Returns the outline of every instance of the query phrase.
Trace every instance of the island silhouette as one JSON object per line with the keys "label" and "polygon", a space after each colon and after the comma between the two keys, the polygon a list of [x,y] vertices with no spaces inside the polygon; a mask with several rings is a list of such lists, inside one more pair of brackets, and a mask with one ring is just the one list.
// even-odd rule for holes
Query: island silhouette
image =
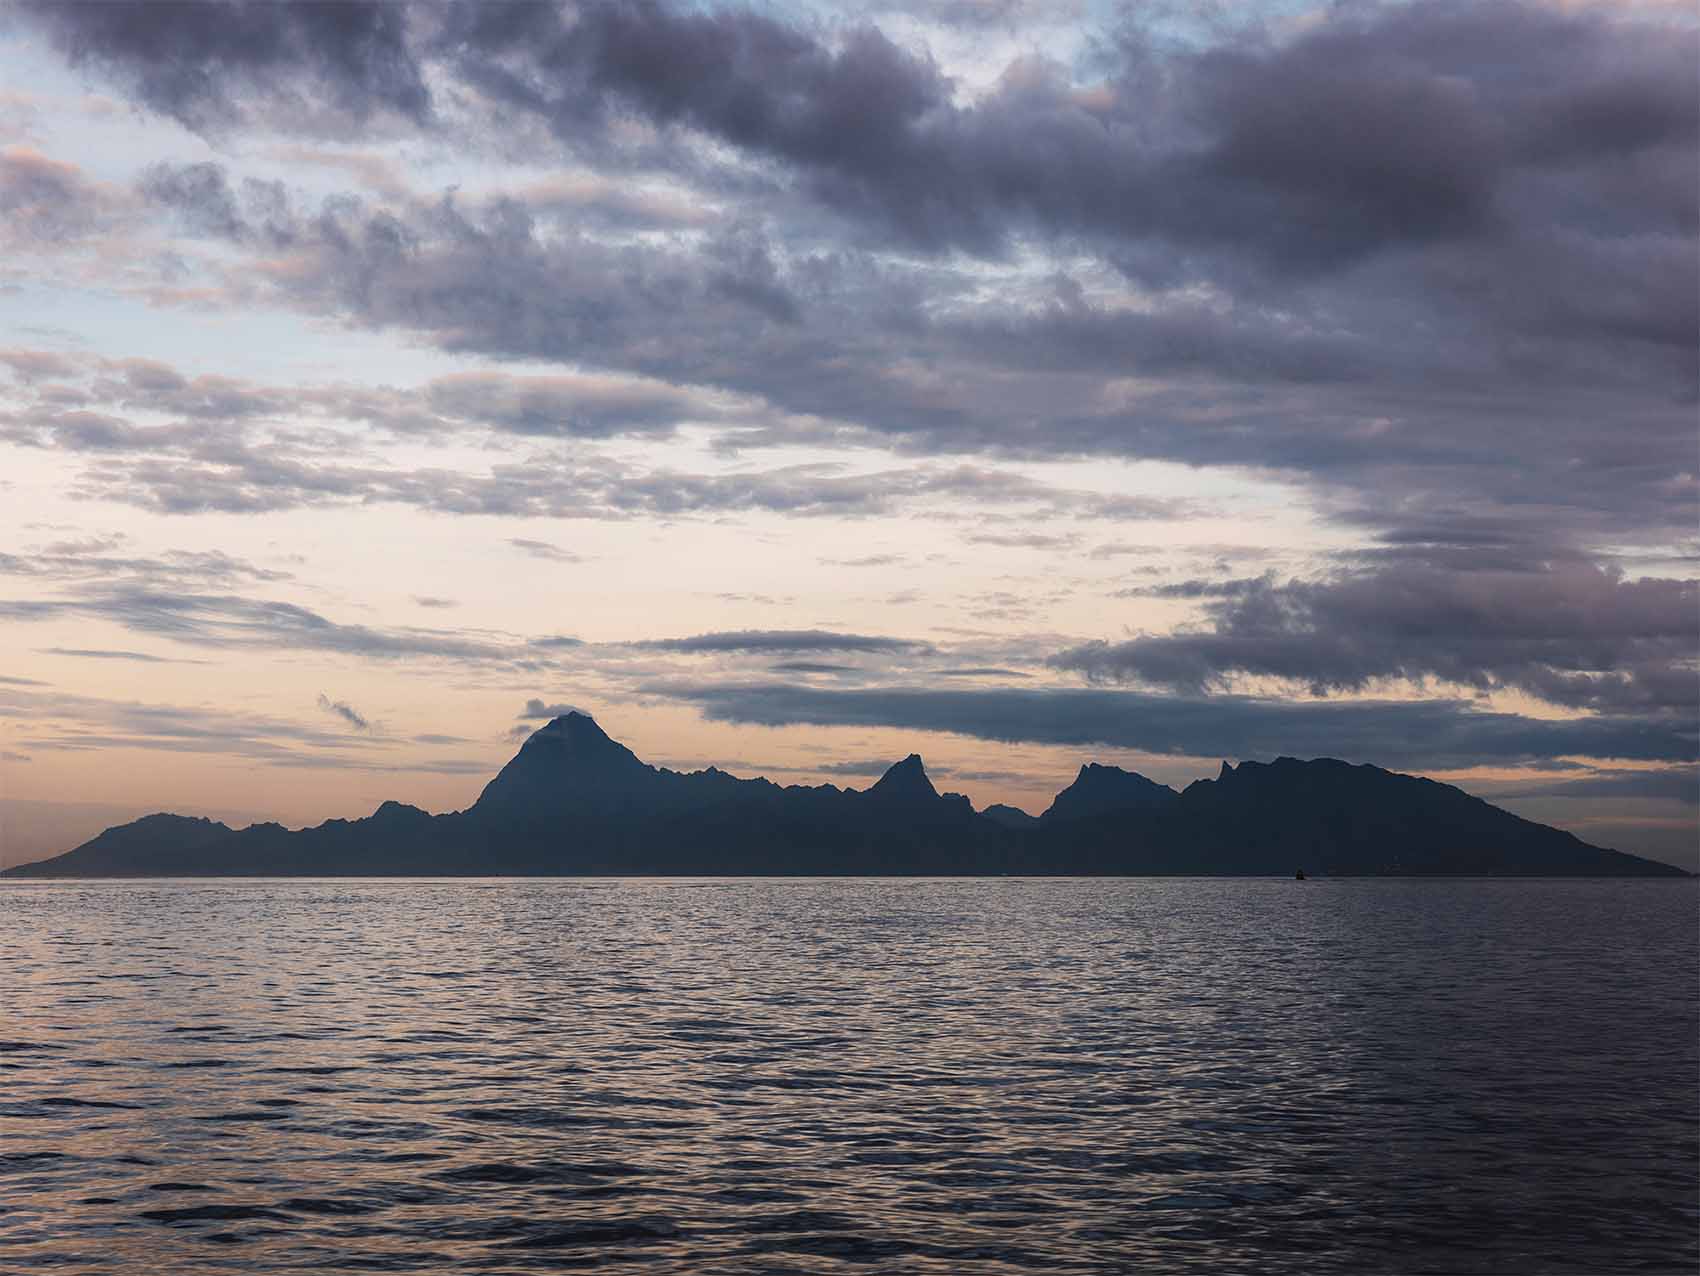
{"label": "island silhouette", "polygon": [[1445,783],[1332,759],[1224,762],[1218,775],[1178,790],[1116,767],[1089,762],[1038,818],[1008,805],[975,810],[967,797],[935,790],[918,755],[910,754],[865,791],[738,778],[716,768],[687,773],[649,766],[582,712],[557,717],[533,733],[468,810],[439,815],[387,801],[370,816],[292,831],[272,822],[236,829],[208,819],[158,813],[111,829],[57,857],[8,869],[5,876],[38,878],[126,876],[989,875],[1425,876],[1687,876],[1674,866],[1585,843],[1570,833],[1521,818]]}

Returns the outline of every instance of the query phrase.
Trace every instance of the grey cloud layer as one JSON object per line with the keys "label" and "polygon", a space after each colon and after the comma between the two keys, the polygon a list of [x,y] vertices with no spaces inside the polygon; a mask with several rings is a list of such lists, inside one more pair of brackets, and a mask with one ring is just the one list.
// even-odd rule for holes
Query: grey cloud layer
{"label": "grey cloud layer", "polygon": [[1199,627],[1117,643],[1096,642],[1061,652],[1051,663],[1098,679],[1133,681],[1195,691],[1222,685],[1238,674],[1295,679],[1316,692],[1361,690],[1377,679],[1438,680],[1488,691],[1511,687],[1570,709],[1646,712],[1663,710],[1693,717],[1700,705],[1700,582],[1626,577],[1618,570],[1578,559],[1499,566],[1474,549],[1464,560],[1440,563],[1404,557],[1319,580],[1196,582],[1147,592],[1203,598],[1207,622]]}
{"label": "grey cloud layer", "polygon": [[344,0],[275,4],[245,0],[217,3],[171,0],[76,6],[26,0],[19,8],[34,15],[73,64],[110,72],[139,103],[194,128],[219,132],[259,116],[276,125],[336,133],[366,122],[383,111],[423,122],[430,113],[430,95],[405,35],[405,9],[394,4]]}
{"label": "grey cloud layer", "polygon": [[[422,63],[517,115],[538,118],[571,150],[601,143],[622,112],[697,133],[796,170],[824,206],[883,224],[919,245],[997,251],[1013,224],[1109,235],[1130,245],[1159,238],[1248,252],[1284,269],[1310,269],[1395,246],[1499,231],[1524,182],[1593,165],[1613,215],[1665,227],[1687,207],[1681,169],[1620,162],[1689,148],[1697,135],[1692,32],[1525,5],[1434,4],[1339,12],[1285,43],[1248,27],[1205,49],[1164,42],[1129,23],[1112,33],[1088,77],[1035,57],[1013,64],[990,93],[966,105],[932,59],[863,24],[824,33],[738,8],[688,10],[658,3],[457,4],[412,10],[370,3],[269,5],[215,3],[28,7],[71,59],[110,68],[144,105],[199,126],[239,123],[256,103],[290,107],[315,98],[358,123],[385,109],[427,126],[433,111]],[[275,109],[266,122],[286,128],[291,117]],[[296,115],[317,128],[319,112]]]}
{"label": "grey cloud layer", "polygon": [[[0,617],[20,623],[68,618],[105,622],[132,633],[211,651],[286,650],[351,655],[379,661],[431,661],[531,671],[573,668],[621,680],[654,675],[658,668],[685,667],[655,658],[713,656],[765,668],[776,654],[836,653],[865,659],[861,666],[793,662],[792,671],[840,673],[874,679],[893,668],[942,663],[987,652],[1004,659],[1019,658],[1020,641],[960,645],[949,652],[917,639],[819,629],[716,631],[676,637],[590,644],[571,635],[514,636],[469,627],[458,629],[346,624],[293,601],[257,595],[251,590],[287,579],[279,573],[222,554],[118,554],[124,538],[96,538],[49,544],[20,555],[0,555],[0,572],[46,588],[42,597],[0,599]],[[318,707],[363,731],[371,725],[351,705],[321,694]],[[160,660],[150,653],[55,648],[60,655]],[[943,669],[942,674],[984,674],[998,669]]]}
{"label": "grey cloud layer", "polygon": [[228,712],[215,709],[108,700],[41,689],[19,690],[0,688],[0,718],[16,721],[21,728],[17,738],[36,750],[91,750],[118,747],[245,757],[273,764],[356,765],[379,744],[365,736],[351,736],[261,714]]}
{"label": "grey cloud layer", "polygon": [[682,638],[654,640],[637,644],[647,649],[692,654],[728,653],[838,651],[888,654],[930,650],[928,644],[887,637],[816,630],[786,630],[782,631],[731,631],[708,633]]}
{"label": "grey cloud layer", "polygon": [[1283,754],[1338,757],[1387,765],[1438,768],[1535,761],[1566,755],[1658,761],[1693,761],[1697,747],[1694,731],[1654,718],[1590,718],[1554,722],[1478,710],[1458,701],[1290,702],[1235,696],[1187,697],[1092,689],[1027,689],[941,690],[901,687],[841,690],[762,683],[714,684],[676,682],[647,685],[648,694],[697,705],[710,719],[768,726],[796,725],[882,727],[953,733],[996,741],[1127,748],[1155,754],[1265,758]]}
{"label": "grey cloud layer", "polygon": [[1700,805],[1700,773],[1693,768],[1673,768],[1654,770],[1614,770],[1581,779],[1552,780],[1542,783],[1512,782],[1493,787],[1491,792],[1494,797],[1551,797],[1591,800],[1619,798],[1649,799],[1678,802],[1689,807]]}
{"label": "grey cloud layer", "polygon": [[[1533,5],[1440,3],[1341,10],[1294,32],[1218,28],[1204,44],[1158,38],[1130,14],[1073,68],[1025,58],[977,98],[964,97],[927,54],[864,24],[797,26],[745,9],[630,5],[450,5],[257,18],[250,34],[170,40],[194,7],[175,8],[151,27],[126,6],[50,6],[38,18],[82,65],[108,68],[144,105],[193,122],[285,128],[304,96],[358,124],[384,111],[446,145],[477,133],[541,130],[562,163],[669,179],[727,208],[704,232],[632,242],[548,199],[330,201],[315,213],[214,170],[152,172],[142,186],[204,233],[243,243],[260,258],[225,281],[231,299],[266,298],[504,358],[569,360],[752,398],[777,416],[760,424],[777,439],[811,421],[885,437],[916,449],[1094,452],[1263,467],[1310,478],[1337,508],[1384,509],[1389,491],[1412,510],[1459,498],[1580,540],[1654,541],[1691,531],[1697,510],[1690,449],[1700,315],[1694,289],[1697,107],[1694,24]],[[508,384],[476,388],[511,429],[608,430],[601,409]],[[657,388],[655,402],[618,404],[619,429],[665,429],[679,409]],[[991,290],[949,250],[1036,269]]]}
{"label": "grey cloud layer", "polygon": [[[84,491],[166,513],[259,512],[325,504],[390,502],[449,513],[562,518],[686,517],[737,511],[859,518],[906,508],[929,509],[942,497],[981,507],[1019,507],[1024,518],[1088,518],[1122,521],[1189,517],[1200,512],[1196,501],[1159,495],[1117,495],[1051,485],[998,466],[928,463],[856,474],[837,461],[707,474],[617,460],[585,449],[546,451],[542,436],[600,437],[671,430],[680,420],[725,418],[727,408],[694,403],[688,394],[617,378],[593,376],[519,377],[496,373],[440,377],[418,390],[309,385],[290,391],[219,376],[188,377],[158,361],[71,358],[33,350],[7,350],[0,356],[14,371],[13,403],[0,402],[0,438],[25,447],[57,449],[85,458]],[[531,458],[493,465],[488,472],[394,467],[373,455],[366,464],[351,464],[349,430],[372,427],[402,439],[476,429],[538,438]],[[535,539],[515,538],[511,543],[528,553],[574,561],[571,553]],[[1018,537],[989,535],[995,543],[1065,545],[1067,538],[1028,533]],[[645,405],[669,405],[658,417]]]}

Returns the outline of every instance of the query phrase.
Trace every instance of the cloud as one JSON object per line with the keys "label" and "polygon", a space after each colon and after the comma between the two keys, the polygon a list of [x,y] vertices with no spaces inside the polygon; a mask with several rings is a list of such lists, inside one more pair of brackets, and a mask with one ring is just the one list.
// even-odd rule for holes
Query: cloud
{"label": "cloud", "polygon": [[147,663],[182,663],[171,659],[134,651],[98,649],[78,649],[57,647],[39,649],[45,654],[92,659],[117,660]]}
{"label": "cloud", "polygon": [[[1066,67],[1031,54],[1010,64],[992,90],[966,106],[926,53],[900,47],[871,24],[825,33],[751,11],[700,12],[661,4],[588,6],[571,20],[544,7],[492,16],[475,8],[452,10],[439,41],[458,74],[515,113],[536,117],[570,146],[632,112],[663,128],[688,131],[788,170],[821,209],[879,231],[913,249],[999,255],[1017,230],[1104,239],[1119,247],[1128,270],[1160,279],[1215,257],[1291,275],[1342,269],[1375,254],[1506,237],[1508,216],[1538,224],[1565,211],[1530,207],[1545,182],[1569,185],[1616,224],[1660,218],[1646,178],[1623,172],[1622,156],[1673,153],[1695,139],[1692,30],[1615,21],[1597,11],[1442,3],[1337,11],[1282,40],[1255,26],[1218,30],[1214,45],[1183,50],[1130,23],[1103,43],[1097,83],[1074,80]],[[1503,73],[1513,55],[1522,74]]]}
{"label": "cloud", "polygon": [[371,723],[347,702],[331,700],[322,692],[318,697],[318,707],[323,711],[339,718],[358,731],[367,732],[371,731]]}
{"label": "cloud", "polygon": [[1192,583],[1148,592],[1205,601],[1205,626],[1117,643],[1095,642],[1063,650],[1049,662],[1097,680],[1130,681],[1193,691],[1222,686],[1239,675],[1292,679],[1316,692],[1361,691],[1377,679],[1437,680],[1487,691],[1515,689],[1560,706],[1622,712],[1672,711],[1692,720],[1700,709],[1696,662],[1700,646],[1700,582],[1657,578],[1628,579],[1619,569],[1580,559],[1537,561],[1516,566],[1495,561],[1477,545],[1462,562],[1420,548],[1329,577],[1278,584],[1273,578]]}
{"label": "cloud", "polygon": [[42,380],[73,377],[78,374],[79,366],[76,361],[60,353],[49,351],[13,348],[0,350],[0,365],[5,365],[21,382],[30,383]]}
{"label": "cloud", "polygon": [[510,538],[508,544],[534,557],[560,562],[582,562],[582,556],[563,550],[551,543],[533,539],[519,538]]}
{"label": "cloud", "polygon": [[231,595],[177,592],[140,583],[118,583],[84,586],[70,596],[43,600],[0,600],[0,616],[20,621],[68,616],[106,620],[131,631],[197,646],[227,649],[256,648],[303,649],[359,655],[375,659],[432,658],[473,661],[507,662],[521,658],[520,646],[446,631],[411,628],[382,628],[338,623],[294,602]]}
{"label": "cloud", "polygon": [[291,573],[265,567],[217,550],[171,550],[154,556],[122,553],[123,536],[39,545],[20,554],[0,553],[0,574],[28,577],[61,584],[104,579],[142,581],[161,586],[228,587],[237,583],[277,583],[292,580]]}
{"label": "cloud", "polygon": [[[549,704],[538,698],[530,698],[519,715],[520,719],[551,719],[572,714],[583,714],[590,716],[583,710],[573,705],[562,703]],[[522,728],[512,728],[508,734],[512,735],[521,732]],[[529,728],[525,728],[522,733],[529,734]]]}
{"label": "cloud", "polygon": [[522,435],[605,437],[616,434],[670,434],[683,421],[717,418],[723,409],[684,389],[624,377],[573,375],[519,377],[498,373],[466,373],[437,378],[428,389],[429,406],[448,418],[480,421],[505,432]]}
{"label": "cloud", "polygon": [[1691,806],[1700,805],[1700,774],[1692,768],[1655,770],[1614,770],[1579,779],[1546,781],[1537,783],[1515,782],[1493,786],[1494,799],[1547,797],[1595,800],[1601,799],[1633,798],[1675,801]]}
{"label": "cloud", "polygon": [[[0,600],[0,617],[19,622],[71,618],[112,623],[129,632],[203,648],[227,651],[265,649],[335,652],[382,660],[431,659],[532,668],[549,664],[549,650],[568,644],[547,638],[535,644],[482,632],[343,624],[291,601],[237,591],[291,582],[291,576],[218,551],[169,551],[155,555],[125,554],[121,537],[40,545],[20,554],[0,554],[0,573],[54,586],[57,592],[43,597]],[[122,652],[107,658],[165,659]],[[60,653],[93,656],[92,649],[65,649]]]}
{"label": "cloud", "polygon": [[415,595],[411,598],[416,605],[427,609],[451,609],[459,606],[458,601],[453,599],[424,595]]}
{"label": "cloud", "polygon": [[[859,777],[882,777],[891,767],[896,759],[872,760],[850,760],[827,763],[805,768],[814,772],[827,775]],[[943,774],[936,767],[933,772]]]}
{"label": "cloud", "polygon": [[[1669,536],[1690,525],[1697,492],[1685,469],[1690,421],[1676,401],[1694,393],[1693,341],[1682,317],[1624,316],[1599,332],[1549,323],[1559,299],[1532,297],[1516,316],[1458,314],[1467,299],[1436,294],[1433,279],[1482,273],[1477,263],[1379,264],[1293,292],[1276,308],[1249,286],[1205,307],[1189,299],[1135,312],[1086,301],[1033,309],[998,298],[894,324],[891,299],[917,287],[901,264],[855,283],[813,287],[799,325],[762,324],[715,282],[721,265],[679,246],[657,246],[639,259],[593,240],[551,237],[517,204],[473,209],[451,202],[396,214],[352,204],[305,225],[286,259],[241,277],[244,290],[369,326],[417,331],[447,349],[514,359],[577,359],[620,368],[645,382],[709,387],[761,404],[761,420],[837,422],[847,441],[885,439],[914,451],[1113,455],[1264,468],[1372,494],[1398,487],[1413,505],[1452,498],[1546,522],[1562,507],[1579,534],[1645,529]],[[527,492],[524,471],[502,470],[500,489],[423,474],[389,485],[377,476],[272,467],[254,458],[235,473],[202,467],[155,468],[127,486],[160,508],[269,508],[284,500],[328,499],[338,488],[381,489],[377,499],[431,499],[441,508],[558,513],[575,505],[657,513],[717,506],[809,512],[893,505],[892,495],[814,472],[706,479],[660,473],[597,492],[593,474],[563,475],[590,492],[557,502]],[[1600,261],[1593,295],[1644,298],[1648,306],[1693,255],[1691,233],[1635,240],[1671,245],[1669,260]],[[507,430],[585,429],[574,409],[525,408],[536,393],[521,390],[492,417]],[[1173,501],[1136,497],[1095,511],[1124,518],[1175,516]],[[590,430],[659,428],[677,412],[595,417]],[[1575,266],[1530,262],[1527,286],[1544,288]],[[783,423],[743,432],[744,445],[791,437]],[[1608,441],[1596,427],[1602,412],[1633,423]],[[242,479],[241,495],[193,498],[190,488],[229,487]],[[1405,340],[1414,316],[1438,334],[1431,342]]]}
{"label": "cloud", "polygon": [[896,554],[876,554],[845,559],[836,559],[824,558],[820,560],[822,565],[861,568],[872,568],[901,565],[906,561],[904,556]]}
{"label": "cloud", "polygon": [[45,0],[25,0],[18,8],[42,26],[71,64],[109,73],[139,104],[197,130],[216,134],[243,123],[260,122],[333,137],[386,113],[421,123],[430,117],[431,96],[406,38],[404,6],[352,0],[337,3],[276,5],[235,0],[176,0],[169,4],[119,3],[70,7]]}
{"label": "cloud", "polygon": [[[851,237],[830,255],[815,250],[835,223],[785,204],[714,245],[656,242],[637,255],[616,239],[558,233],[543,210],[512,198],[373,206],[353,196],[286,218],[263,262],[232,266],[218,286],[233,302],[271,301],[500,358],[570,360],[603,370],[527,378],[481,372],[434,388],[421,405],[367,403],[375,418],[446,425],[488,403],[486,428],[545,437],[664,432],[687,420],[711,420],[748,446],[814,434],[938,453],[1104,454],[1266,469],[1372,499],[1396,489],[1414,506],[1453,495],[1582,537],[1676,536],[1692,526],[1697,490],[1687,461],[1700,315],[1685,280],[1696,220],[1686,71],[1638,25],[1508,5],[1492,11],[1435,5],[1331,19],[1286,43],[1235,37],[1206,57],[1117,44],[1130,69],[1106,90],[1120,105],[1104,117],[1024,64],[975,109],[922,112],[970,151],[987,140],[960,123],[994,107],[1012,119],[1068,117],[1068,137],[1140,151],[1141,96],[1173,89],[1147,126],[1180,150],[1152,163],[1178,186],[1105,206],[1145,222],[1094,240],[1093,290],[1059,270],[1050,300],[909,259],[875,259]],[[153,508],[261,510],[375,494],[461,512],[605,509],[605,516],[722,507],[833,511],[840,494],[655,473],[610,492],[526,493],[524,473],[507,468],[479,484],[419,472],[388,486],[377,476],[243,458],[111,469],[104,490]],[[685,15],[654,6],[616,20],[596,14],[568,33],[541,10],[514,26],[459,14],[466,35],[447,62],[483,85],[510,53],[520,64],[557,39],[568,71],[632,41],[668,66],[682,36],[709,33],[712,49],[791,49],[761,100],[776,106],[789,73],[805,98],[863,65],[930,80],[923,58],[888,56],[870,35],[834,47],[755,15]],[[1442,145],[1379,151],[1310,123],[1362,95],[1382,132],[1414,127],[1384,100],[1388,77],[1318,73],[1348,50],[1369,51],[1419,84],[1410,100],[1420,104],[1473,85],[1480,134],[1498,138],[1481,191],[1447,186],[1455,157]],[[1579,100],[1512,92],[1443,38],[1456,33],[1519,51],[1569,85],[1559,64],[1575,59]],[[1633,151],[1532,141],[1569,107],[1593,128],[1618,109]],[[1248,142],[1278,118],[1293,131],[1271,172],[1245,172]],[[599,78],[573,110],[574,129],[603,119],[625,91]],[[998,217],[997,242],[1039,207],[1027,198],[962,206]],[[1172,518],[1173,502],[1134,497],[1097,513]],[[561,86],[546,77],[522,95],[512,67],[504,88],[529,113]],[[974,166],[913,174],[974,190]],[[1190,242],[1201,207],[1231,223]],[[553,475],[552,489],[597,487],[581,474]],[[1347,153],[1333,170],[1314,151],[1319,140]],[[1100,156],[1082,180],[1106,181]]]}
{"label": "cloud", "polygon": [[[78,165],[53,159],[25,146],[0,147],[0,242],[18,249],[60,246],[79,241],[109,225],[118,211],[116,196],[84,175]],[[6,361],[15,372],[30,377],[52,374],[52,365],[38,362],[34,365],[10,357]]]}
{"label": "cloud", "polygon": [[712,720],[770,726],[799,725],[877,727],[942,732],[1004,742],[1124,748],[1158,755],[1251,758],[1330,756],[1382,765],[1432,770],[1568,756],[1653,761],[1692,761],[1699,747],[1694,733],[1654,716],[1549,720],[1482,711],[1456,700],[1316,702],[1286,701],[1239,696],[1184,697],[1099,689],[928,689],[904,687],[840,690],[786,684],[657,682],[642,687],[646,695],[693,704]]}
{"label": "cloud", "polygon": [[643,649],[691,654],[834,651],[885,653],[923,652],[930,649],[928,644],[912,640],[819,630],[743,630],[705,633],[689,637],[641,641],[633,645]]}
{"label": "cloud", "polygon": [[1005,533],[986,532],[969,533],[965,538],[970,543],[1003,548],[1021,548],[1041,550],[1064,550],[1071,549],[1078,544],[1080,537],[1072,534],[1050,534],[1031,532]]}
{"label": "cloud", "polygon": [[350,736],[255,712],[237,713],[200,707],[111,700],[54,691],[0,687],[0,719],[12,719],[22,725],[16,741],[38,752],[131,749],[208,755],[216,758],[241,757],[268,764],[298,764],[310,757],[325,765],[357,765],[366,751],[387,746],[370,735]]}

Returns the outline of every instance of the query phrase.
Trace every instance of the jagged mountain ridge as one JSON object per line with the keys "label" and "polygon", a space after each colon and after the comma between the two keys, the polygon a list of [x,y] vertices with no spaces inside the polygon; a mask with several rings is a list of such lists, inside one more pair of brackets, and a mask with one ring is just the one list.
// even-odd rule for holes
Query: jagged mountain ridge
{"label": "jagged mountain ridge", "polygon": [[918,754],[906,757],[866,790],[778,784],[764,778],[741,779],[715,768],[685,773],[648,765],[583,713],[558,717],[533,733],[466,811],[438,815],[390,801],[364,820],[332,820],[297,832],[267,823],[238,830],[204,819],[158,814],[109,830],[63,856],[7,870],[8,876],[444,876],[624,874],[757,875],[1290,875],[1299,867],[1314,875],[1684,875],[1677,868],[1583,843],[1567,832],[1530,822],[1436,781],[1328,759],[1243,762],[1180,792],[1118,768],[1089,763],[1039,818],[1006,806],[976,812],[965,796],[937,793]]}

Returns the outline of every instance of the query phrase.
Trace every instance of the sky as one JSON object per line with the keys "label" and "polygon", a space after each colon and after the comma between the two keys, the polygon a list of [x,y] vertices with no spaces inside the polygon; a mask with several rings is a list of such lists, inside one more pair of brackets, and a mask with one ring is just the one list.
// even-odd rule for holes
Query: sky
{"label": "sky", "polygon": [[0,7],[0,862],[35,860],[152,809],[299,825],[369,813],[384,798],[458,810],[549,715],[579,707],[651,763],[862,787],[895,759],[920,751],[939,789],[1039,811],[1091,759],[1180,786],[1239,759],[1332,756],[1430,775],[1602,845],[1700,867],[1700,499],[1697,23],[1689,5],[1501,2],[1251,6],[942,0],[863,5],[52,3]]}

